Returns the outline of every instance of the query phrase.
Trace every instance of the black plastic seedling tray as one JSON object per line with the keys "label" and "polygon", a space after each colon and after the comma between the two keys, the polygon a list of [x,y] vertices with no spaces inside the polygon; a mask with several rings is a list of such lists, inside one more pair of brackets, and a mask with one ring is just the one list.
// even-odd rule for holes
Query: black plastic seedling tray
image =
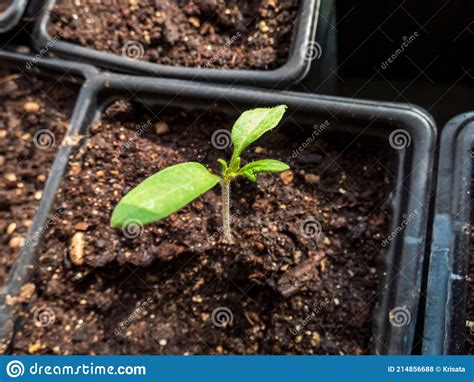
{"label": "black plastic seedling tray", "polygon": [[474,113],[470,112],[453,118],[444,128],[441,139],[433,233],[429,266],[425,322],[424,326],[423,354],[463,354],[466,335],[465,327],[468,289],[467,280],[471,253],[472,213],[472,204],[474,130]]}
{"label": "black plastic seedling tray", "polygon": [[[304,126],[313,126],[315,122],[329,118],[338,122],[325,129],[325,133],[337,137],[340,132],[354,134],[354,140],[375,137],[386,145],[394,135],[401,132],[410,140],[397,150],[393,149],[393,161],[396,169],[393,190],[390,194],[388,209],[391,217],[390,232],[400,232],[387,244],[382,262],[381,292],[374,319],[373,333],[375,338],[373,354],[411,354],[417,325],[427,226],[432,169],[436,136],[434,122],[430,116],[415,106],[365,101],[360,101],[290,92],[257,90],[168,79],[154,79],[115,74],[100,74],[90,79],[89,73],[83,73],[82,68],[76,68],[76,73],[89,78],[84,84],[68,133],[72,145],[62,146],[58,153],[44,193],[47,197],[41,203],[31,234],[44,225],[63,176],[67,167],[67,159],[71,151],[79,148],[78,136],[84,136],[92,122],[99,118],[104,107],[117,99],[132,99],[153,108],[179,107],[188,110],[215,110],[235,116],[245,109],[262,105],[286,104],[292,112],[291,119]],[[22,252],[9,278],[8,293],[15,295],[34,271],[39,248],[35,247],[28,251]],[[0,309],[0,337],[7,341],[11,338],[15,312],[4,305]],[[45,70],[72,71],[68,65],[59,68],[57,63],[44,63]],[[413,215],[408,225],[403,221],[409,214]],[[399,317],[400,309],[406,317]],[[400,231],[396,228],[405,227]]]}
{"label": "black plastic seedling tray", "polygon": [[[52,166],[44,188],[43,196],[25,240],[32,244],[22,247],[16,262],[0,290],[0,348],[2,352],[6,350],[8,342],[4,339],[12,336],[15,320],[16,308],[5,303],[8,296],[18,296],[21,286],[30,280],[37,266],[37,255],[40,242],[32,238],[40,237],[46,222],[49,218],[48,213],[51,208],[54,198],[54,194],[47,191],[56,189],[62,179],[64,166],[58,162],[69,153],[72,147],[66,138],[71,135],[67,132],[65,138],[59,147],[58,153]],[[0,51],[0,67],[10,68],[19,72],[32,72],[42,76],[77,85],[81,83],[82,87],[78,95],[76,106],[69,122],[68,131],[74,131],[73,127],[86,121],[88,115],[84,113],[90,98],[90,79],[95,78],[97,71],[94,67],[66,62],[59,60],[42,60],[33,64],[33,57],[26,56],[8,52]]]}
{"label": "black plastic seedling tray", "polygon": [[9,31],[15,27],[24,13],[27,4],[27,0],[12,0],[11,4],[4,11],[0,13],[0,33],[4,33]]}
{"label": "black plastic seedling tray", "polygon": [[[313,56],[311,52],[314,48],[316,30],[321,0],[301,0],[299,12],[294,25],[294,33],[288,60],[284,65],[276,69],[267,71],[247,70],[226,70],[206,68],[191,68],[157,64],[144,61],[134,60],[114,54],[99,51],[59,40],[52,44],[47,43],[52,38],[48,34],[47,30],[50,19],[50,12],[54,4],[54,0],[48,0],[41,17],[35,27],[34,40],[35,49],[39,51],[48,45],[51,52],[63,57],[80,62],[92,64],[112,71],[116,71],[124,73],[181,79],[204,81],[214,83],[228,83],[240,85],[251,85],[257,87],[286,88],[303,79],[309,71]],[[316,48],[319,55],[319,44]]]}

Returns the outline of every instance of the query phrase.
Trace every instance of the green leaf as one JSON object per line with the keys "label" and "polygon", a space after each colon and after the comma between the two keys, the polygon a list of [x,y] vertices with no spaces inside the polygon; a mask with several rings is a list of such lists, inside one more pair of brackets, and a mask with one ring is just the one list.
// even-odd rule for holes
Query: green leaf
{"label": "green leaf", "polygon": [[111,220],[111,228],[117,228],[125,226],[130,222],[137,223],[142,225],[158,221],[168,216],[183,207],[202,194],[214,187],[221,179],[217,176],[212,174],[201,164],[194,162],[189,162],[168,167],[149,177],[133,189],[126,195],[122,199],[114,209]]}
{"label": "green leaf", "polygon": [[241,175],[254,182],[256,179],[255,175],[261,173],[276,173],[284,171],[289,169],[290,167],[286,164],[280,161],[271,159],[267,159],[263,160],[259,160],[251,162],[246,165],[239,170],[238,175]]}
{"label": "green leaf", "polygon": [[222,173],[225,173],[227,171],[228,167],[227,163],[222,159],[217,159],[218,163],[220,163],[222,171]]}
{"label": "green leaf", "polygon": [[241,162],[241,158],[238,156],[236,157],[231,159],[230,167],[230,171],[233,173],[235,173],[239,170]]}
{"label": "green leaf", "polygon": [[287,107],[285,104],[271,108],[258,108],[244,112],[238,119],[233,126],[232,131],[232,141],[234,149],[230,167],[234,168],[233,164],[243,151],[251,144],[261,137],[266,132],[276,127],[283,116]]}
{"label": "green leaf", "polygon": [[256,177],[253,173],[249,172],[241,172],[243,173],[239,173],[239,175],[243,176],[249,180],[253,182],[256,182],[257,178]]}

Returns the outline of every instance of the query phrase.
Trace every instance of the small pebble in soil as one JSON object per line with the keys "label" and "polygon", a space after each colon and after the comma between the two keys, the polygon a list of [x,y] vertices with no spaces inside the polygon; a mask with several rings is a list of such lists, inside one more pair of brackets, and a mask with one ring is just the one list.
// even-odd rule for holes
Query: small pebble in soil
{"label": "small pebble in soil", "polygon": [[190,17],[188,20],[191,24],[197,28],[198,28],[202,25],[201,24],[200,20],[196,17]]}
{"label": "small pebble in soil", "polygon": [[42,345],[41,342],[35,342],[37,343],[30,344],[28,347],[28,353],[33,354],[37,352],[41,349]]}
{"label": "small pebble in soil", "polygon": [[159,121],[161,122],[157,122],[154,126],[155,131],[157,135],[163,135],[168,133],[170,129],[167,123],[163,121]]}
{"label": "small pebble in soil", "polygon": [[262,33],[267,33],[269,32],[269,28],[267,24],[263,20],[259,22],[259,28]]}
{"label": "small pebble in soil", "polygon": [[17,226],[16,223],[11,223],[7,226],[6,233],[9,235],[11,235],[15,230]]}
{"label": "small pebble in soil", "polygon": [[320,346],[318,345],[321,345],[321,335],[317,332],[316,331],[311,334],[311,346],[316,347],[316,348]]}
{"label": "small pebble in soil", "polygon": [[23,108],[26,112],[31,113],[36,113],[40,110],[40,106],[37,102],[29,101],[23,105]]}
{"label": "small pebble in soil", "polygon": [[305,175],[304,179],[306,183],[311,184],[316,184],[320,182],[320,177],[321,176],[309,173]]}
{"label": "small pebble in soil", "polygon": [[25,239],[21,236],[16,236],[12,238],[11,238],[9,242],[9,247],[12,248],[18,248],[22,246],[23,246],[24,240]]}
{"label": "small pebble in soil", "polygon": [[13,173],[9,173],[5,174],[5,179],[9,182],[16,182],[17,178],[15,174]]}
{"label": "small pebble in soil", "polygon": [[288,185],[292,183],[294,178],[294,174],[293,171],[289,170],[285,171],[280,174],[280,177],[284,185]]}
{"label": "small pebble in soil", "polygon": [[326,258],[322,259],[319,265],[321,273],[322,272],[324,272],[326,268],[326,259],[324,259]]}
{"label": "small pebble in soil", "polygon": [[84,233],[82,232],[76,232],[73,236],[71,241],[70,248],[69,253],[70,251],[70,258],[72,263],[77,266],[83,265],[84,261],[84,248],[85,244],[84,239]]}
{"label": "small pebble in soil", "polygon": [[74,228],[78,231],[87,231],[88,227],[88,224],[84,222],[80,222],[76,224],[75,223]]}
{"label": "small pebble in soil", "polygon": [[18,298],[19,302],[24,303],[30,301],[34,294],[36,289],[35,285],[32,283],[26,283],[20,288],[20,292]]}

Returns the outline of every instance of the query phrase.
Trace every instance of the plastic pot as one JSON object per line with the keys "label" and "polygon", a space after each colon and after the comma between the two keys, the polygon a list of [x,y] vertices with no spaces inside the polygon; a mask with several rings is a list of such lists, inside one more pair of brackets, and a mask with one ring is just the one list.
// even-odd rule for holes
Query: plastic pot
{"label": "plastic pot", "polygon": [[144,61],[134,60],[114,54],[103,52],[59,40],[51,44],[47,44],[51,38],[47,31],[51,10],[54,5],[54,0],[49,0],[34,29],[34,47],[39,51],[48,45],[51,52],[66,58],[95,65],[113,71],[125,73],[182,79],[190,79],[215,83],[229,83],[241,85],[245,84],[260,87],[285,88],[304,78],[310,67],[312,53],[321,0],[301,0],[299,12],[294,25],[294,35],[290,50],[289,58],[285,64],[277,69],[265,71],[249,70],[229,70],[198,68],[191,68],[157,64]]}
{"label": "plastic pot", "polygon": [[24,12],[27,4],[27,0],[12,0],[10,5],[2,12],[0,14],[0,33],[4,33],[12,29],[16,26]]}
{"label": "plastic pot", "polygon": [[71,149],[71,145],[67,142],[67,138],[74,129],[75,125],[83,123],[87,118],[83,106],[89,102],[89,91],[90,79],[94,77],[97,72],[95,68],[84,65],[69,63],[59,60],[45,60],[37,61],[32,57],[4,51],[0,51],[0,66],[16,70],[21,73],[27,70],[31,71],[38,75],[55,79],[59,79],[65,83],[82,84],[82,89],[78,95],[77,102],[64,139],[59,148],[45,185],[42,198],[31,226],[25,238],[31,245],[23,246],[17,257],[16,261],[3,286],[0,290],[0,348],[5,351],[9,342],[2,341],[13,333],[15,313],[17,313],[16,308],[6,303],[8,297],[18,295],[22,286],[31,279],[37,265],[37,255],[40,242],[37,238],[41,237],[45,223],[49,218],[48,214],[54,198],[54,194],[48,191],[56,189],[62,177],[63,166],[58,162]]}
{"label": "plastic pot", "polygon": [[465,327],[468,289],[467,277],[469,273],[469,257],[472,256],[471,240],[473,176],[474,113],[470,112],[453,118],[444,128],[441,138],[433,233],[429,263],[426,309],[423,340],[423,354],[463,354],[466,335]]}
{"label": "plastic pot", "polygon": [[336,8],[336,2],[333,0],[326,0],[321,3],[319,14],[319,19],[317,23],[317,31],[316,29],[317,42],[321,48],[319,54],[312,61],[310,70],[305,78],[300,82],[291,88],[291,90],[321,94],[332,95],[337,95],[337,77],[338,45],[337,40],[338,36],[338,32],[334,26],[337,25]]}
{"label": "plastic pot", "polygon": [[[264,105],[286,104],[293,112],[292,119],[307,127],[313,126],[316,121],[333,118],[338,122],[326,130],[326,134],[336,136],[341,132],[354,134],[354,138],[363,140],[376,138],[378,142],[392,142],[394,134],[401,132],[411,140],[409,144],[393,150],[393,161],[396,171],[394,186],[389,198],[390,232],[396,232],[406,215],[417,211],[409,223],[404,225],[404,229],[387,242],[381,264],[380,294],[375,313],[373,332],[375,339],[373,354],[411,354],[414,341],[420,293],[433,159],[436,133],[434,123],[430,116],[416,107],[377,102],[361,101],[288,92],[269,92],[236,87],[230,88],[223,86],[168,79],[155,79],[113,74],[103,74],[95,77],[81,92],[76,118],[67,134],[73,137],[84,134],[94,119],[99,118],[103,108],[114,100],[125,98],[140,102],[151,108],[178,107],[187,110],[199,110],[212,109],[226,112],[234,116],[244,109]],[[48,202],[41,205],[37,218],[39,227],[44,223],[61,178],[66,171],[68,155],[73,148],[67,145],[59,151],[53,168],[54,181],[48,182],[45,194],[49,195]],[[400,325],[392,317],[397,313],[400,308],[410,318]],[[19,272],[26,262],[22,256],[15,271]],[[80,145],[77,139],[70,139],[76,143],[76,150]],[[37,252],[23,255],[37,257]],[[8,317],[13,323],[15,317]],[[9,335],[3,331],[0,335]]]}

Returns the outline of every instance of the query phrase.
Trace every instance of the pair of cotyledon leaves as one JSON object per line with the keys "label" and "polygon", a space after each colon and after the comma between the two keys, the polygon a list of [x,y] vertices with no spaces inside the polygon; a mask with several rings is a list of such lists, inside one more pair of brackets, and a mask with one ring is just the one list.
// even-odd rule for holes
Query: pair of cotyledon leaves
{"label": "pair of cotyledon leaves", "polygon": [[[124,196],[114,210],[111,219],[111,227],[116,228],[122,227],[132,224],[145,224],[158,221],[170,215],[186,205],[221,182],[222,178],[211,173],[202,164],[195,162],[188,162],[171,166],[160,171],[146,179]],[[220,159],[224,171],[233,176],[243,176],[252,181],[256,181],[256,175],[260,173],[274,173],[284,171],[289,168],[286,164],[276,160],[268,159],[251,162],[240,168],[240,155],[246,148],[258,139],[266,132],[277,126],[286,110],[285,104],[271,108],[258,108],[244,112],[235,123],[232,129],[233,154],[229,165]]]}

